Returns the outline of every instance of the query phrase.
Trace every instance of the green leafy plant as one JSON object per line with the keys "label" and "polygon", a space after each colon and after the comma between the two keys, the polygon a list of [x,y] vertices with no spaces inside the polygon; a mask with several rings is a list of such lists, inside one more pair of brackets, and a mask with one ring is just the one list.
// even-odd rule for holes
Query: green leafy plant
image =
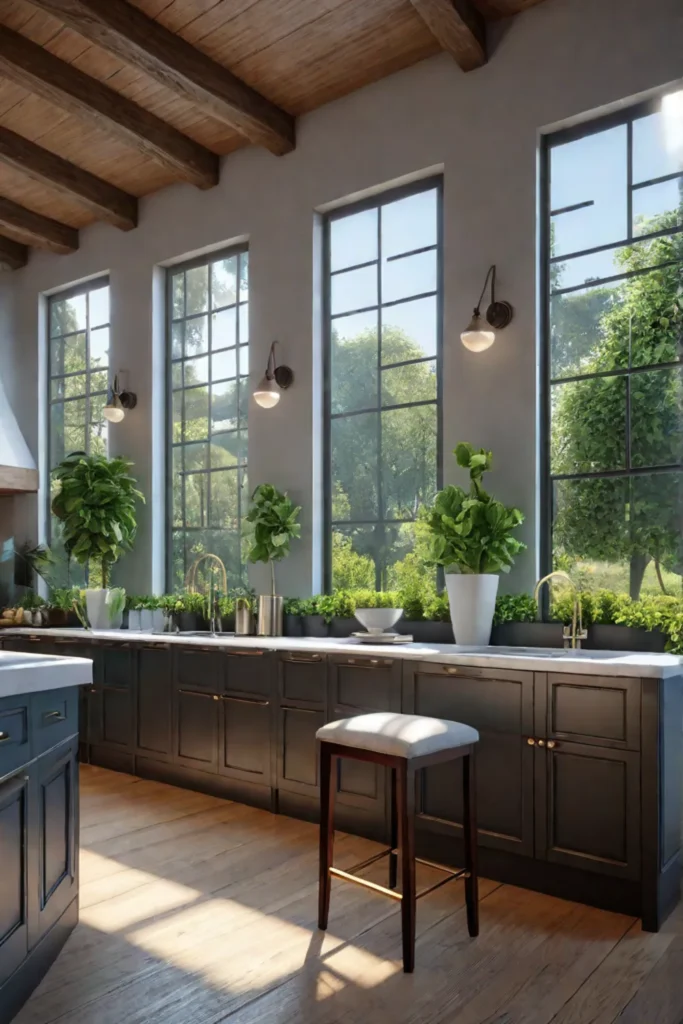
{"label": "green leafy plant", "polygon": [[304,609],[306,602],[304,599],[294,598],[284,598],[284,614],[290,616],[300,616],[305,614]]}
{"label": "green leafy plant", "polygon": [[132,463],[125,459],[75,453],[65,458],[52,472],[60,487],[52,502],[52,512],[61,521],[64,545],[67,553],[82,565],[95,566],[99,569],[102,587],[108,587],[111,567],[125,551],[130,550],[136,535],[136,500],[145,500],[129,471]]}
{"label": "green leafy plant", "polygon": [[50,591],[48,603],[50,607],[61,611],[68,612],[73,611],[73,601],[80,599],[80,590],[76,587],[70,588],[55,588]]}
{"label": "green leafy plant", "polygon": [[126,593],[124,588],[116,587],[110,590],[108,597],[107,603],[110,619],[114,619],[123,612],[126,601]]}
{"label": "green leafy plant", "polygon": [[353,597],[355,608],[397,608],[401,607],[400,600],[400,595],[394,591],[377,591],[366,589],[362,589],[354,592]]}
{"label": "green leafy plant", "polygon": [[270,484],[261,484],[254,490],[249,511],[246,518],[251,527],[252,541],[247,557],[250,562],[259,562],[269,563],[271,570],[271,593],[275,596],[275,563],[289,554],[291,540],[300,537],[300,526],[297,519],[302,508],[294,505],[289,497]]}
{"label": "green leafy plant", "polygon": [[459,466],[469,470],[470,478],[469,493],[459,486],[448,486],[438,493],[433,504],[427,511],[427,519],[431,533],[431,565],[444,567],[446,571],[472,574],[509,572],[515,557],[526,546],[512,536],[512,531],[524,521],[521,510],[505,506],[487,493],[482,486],[483,473],[491,468],[492,453],[483,449],[476,451],[470,443],[460,442],[453,451]]}
{"label": "green leafy plant", "polygon": [[537,605],[532,596],[527,594],[497,596],[493,621],[496,625],[509,622],[534,622],[537,617]]}

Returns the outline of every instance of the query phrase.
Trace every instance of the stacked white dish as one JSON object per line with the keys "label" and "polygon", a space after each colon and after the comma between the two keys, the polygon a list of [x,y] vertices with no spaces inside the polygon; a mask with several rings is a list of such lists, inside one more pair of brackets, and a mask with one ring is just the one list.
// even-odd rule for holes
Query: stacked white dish
{"label": "stacked white dish", "polygon": [[358,632],[351,634],[354,638],[362,642],[376,644],[392,644],[411,643],[413,639],[411,635],[405,635],[394,632],[392,628],[403,614],[403,610],[399,608],[361,608],[355,610],[355,616],[365,628],[365,632]]}

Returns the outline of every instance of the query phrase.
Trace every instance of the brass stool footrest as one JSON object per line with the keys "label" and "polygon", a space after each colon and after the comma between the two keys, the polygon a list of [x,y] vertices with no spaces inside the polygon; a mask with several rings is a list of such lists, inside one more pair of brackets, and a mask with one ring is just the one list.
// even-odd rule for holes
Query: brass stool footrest
{"label": "brass stool footrest", "polygon": [[[401,893],[366,879],[359,877],[356,873],[385,857],[394,854],[399,854],[398,850],[388,848],[356,865],[347,872],[334,867],[329,868],[329,874],[333,877],[356,884],[400,902],[403,898]],[[464,869],[455,871],[429,860],[416,857],[415,862],[445,873],[446,877],[416,895],[416,900],[432,892],[453,880],[470,877],[470,873]]]}

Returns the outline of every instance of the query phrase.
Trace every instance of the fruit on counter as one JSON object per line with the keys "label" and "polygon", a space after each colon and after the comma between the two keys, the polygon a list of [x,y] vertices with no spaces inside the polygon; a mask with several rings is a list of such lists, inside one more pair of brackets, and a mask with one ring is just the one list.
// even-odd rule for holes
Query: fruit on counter
{"label": "fruit on counter", "polygon": [[33,610],[21,608],[4,608],[0,620],[0,627],[6,627],[29,626],[40,627],[46,625],[48,620],[47,609],[38,608]]}

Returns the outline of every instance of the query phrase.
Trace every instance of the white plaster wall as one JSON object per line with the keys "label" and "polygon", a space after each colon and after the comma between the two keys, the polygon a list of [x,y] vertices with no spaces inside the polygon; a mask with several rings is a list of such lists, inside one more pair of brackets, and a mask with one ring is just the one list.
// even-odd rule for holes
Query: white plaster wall
{"label": "white plaster wall", "polygon": [[[319,585],[319,558],[316,544],[319,472],[317,468],[319,380],[314,348],[316,306],[314,212],[346,197],[430,168],[443,167],[445,178],[445,264],[444,451],[463,438],[494,449],[497,470],[489,483],[504,500],[521,506],[528,515],[524,529],[529,551],[506,582],[508,589],[529,588],[535,575],[536,431],[536,256],[537,155],[540,130],[678,81],[683,74],[683,5],[680,0],[549,0],[518,17],[491,28],[491,61],[485,68],[466,75],[444,54],[300,118],[296,151],[281,159],[251,148],[225,159],[219,187],[204,193],[183,184],[141,202],[140,226],[128,235],[100,224],[81,232],[81,249],[70,257],[33,254],[27,268],[12,275],[13,319],[5,355],[11,362],[15,410],[33,452],[38,455],[39,294],[104,271],[110,273],[112,308],[111,367],[128,369],[139,407],[112,434],[112,450],[131,457],[148,500],[136,550],[120,567],[120,579],[134,592],[162,586],[163,485],[158,458],[154,478],[152,452],[161,452],[158,394],[152,402],[152,387],[164,340],[157,265],[197,250],[247,236],[250,244],[252,368],[260,377],[272,338],[280,338],[283,358],[296,372],[296,384],[274,411],[250,408],[250,482],[273,481],[304,506],[303,539],[279,574],[284,593],[306,593]],[[498,264],[498,295],[514,303],[515,319],[497,344],[484,354],[468,354],[458,339],[491,262]],[[23,513],[27,531],[36,528],[37,517]],[[452,460],[446,455],[445,478],[452,478]]]}

